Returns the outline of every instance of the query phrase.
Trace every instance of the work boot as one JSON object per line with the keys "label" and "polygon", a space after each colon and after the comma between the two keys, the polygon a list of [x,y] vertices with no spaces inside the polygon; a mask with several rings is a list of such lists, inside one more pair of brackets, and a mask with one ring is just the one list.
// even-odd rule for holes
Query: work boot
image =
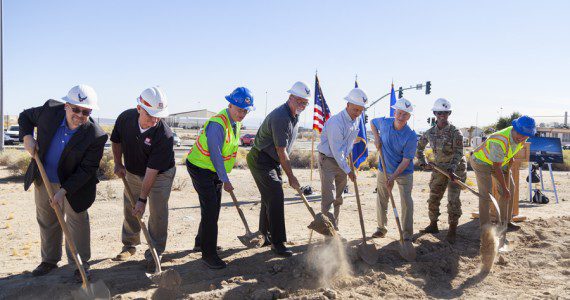
{"label": "work boot", "polygon": [[45,262],[42,262],[41,264],[32,271],[32,276],[36,277],[45,275],[58,267],[56,266],[58,265]]}
{"label": "work boot", "polygon": [[118,261],[126,261],[130,259],[136,252],[136,249],[134,248],[126,248],[128,249],[123,249],[122,252],[117,255],[113,260]]}
{"label": "work boot", "polygon": [[374,238],[384,238],[386,236],[387,232],[387,230],[382,228],[377,228],[376,232],[371,236]]}
{"label": "work boot", "polygon": [[430,225],[428,225],[425,229],[421,230],[420,229],[420,233],[439,233],[438,224],[437,226],[437,221],[431,221]]}
{"label": "work boot", "polygon": [[454,244],[456,240],[456,237],[457,223],[450,223],[449,226],[448,233],[447,231],[446,239],[450,244]]}

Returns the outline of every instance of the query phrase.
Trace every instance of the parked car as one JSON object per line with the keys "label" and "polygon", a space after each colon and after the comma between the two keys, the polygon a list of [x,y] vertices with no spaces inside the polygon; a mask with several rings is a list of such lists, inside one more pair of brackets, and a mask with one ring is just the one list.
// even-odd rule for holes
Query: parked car
{"label": "parked car", "polygon": [[175,132],[173,132],[173,137],[174,143],[173,141],[174,146],[180,147],[181,145],[181,140]]}
{"label": "parked car", "polygon": [[255,135],[251,134],[244,134],[240,139],[241,145],[244,146],[252,146],[254,142],[255,138]]}
{"label": "parked car", "polygon": [[17,125],[11,125],[4,133],[4,144],[7,145],[11,145],[18,144],[19,142],[19,126]]}

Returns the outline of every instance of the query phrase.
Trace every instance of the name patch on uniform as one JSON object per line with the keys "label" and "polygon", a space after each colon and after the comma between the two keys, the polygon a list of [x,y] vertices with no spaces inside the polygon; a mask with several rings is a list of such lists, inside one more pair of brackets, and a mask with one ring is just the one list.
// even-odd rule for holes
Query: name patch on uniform
{"label": "name patch on uniform", "polygon": [[151,145],[151,140],[148,136],[146,139],[145,137],[144,143],[149,146]]}

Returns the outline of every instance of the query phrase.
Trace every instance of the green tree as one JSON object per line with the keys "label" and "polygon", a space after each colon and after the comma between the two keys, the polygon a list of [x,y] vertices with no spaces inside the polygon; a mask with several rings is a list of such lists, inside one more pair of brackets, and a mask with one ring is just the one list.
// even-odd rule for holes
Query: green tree
{"label": "green tree", "polygon": [[500,117],[496,123],[494,127],[495,127],[496,131],[498,131],[510,126],[513,120],[518,118],[522,116],[519,112],[514,112],[509,116],[511,117]]}

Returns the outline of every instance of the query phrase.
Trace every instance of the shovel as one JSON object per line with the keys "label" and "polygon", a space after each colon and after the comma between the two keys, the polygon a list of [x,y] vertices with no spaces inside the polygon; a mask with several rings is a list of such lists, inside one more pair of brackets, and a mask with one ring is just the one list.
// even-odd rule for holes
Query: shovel
{"label": "shovel", "polygon": [[[307,208],[314,219],[309,225],[308,228],[313,230],[323,235],[328,236],[332,236],[336,235],[336,230],[335,232],[334,226],[331,221],[327,216],[322,214],[323,213],[316,214],[312,208],[309,204],[305,196],[301,190],[297,187],[297,191],[304,203]],[[311,235],[312,237],[312,232]]]}
{"label": "shovel", "polygon": [[[497,216],[500,221],[499,231],[502,236],[501,239],[501,245],[499,251],[504,252],[509,250],[509,246],[508,243],[503,243],[506,239],[503,237],[503,233],[506,232],[506,222],[504,225],[502,220],[499,206],[497,201],[495,197],[490,193],[489,194],[490,198],[493,205],[497,214]],[[480,197],[480,194],[466,184],[459,180],[456,180],[455,183],[468,190],[478,197]],[[428,164],[435,170],[452,180],[452,179],[447,172],[443,170],[438,167],[433,163],[429,162]],[[509,176],[510,174],[510,168],[509,170]],[[507,211],[509,208],[507,206]],[[454,175],[457,177],[457,175],[453,174]]]}
{"label": "shovel", "polygon": [[[454,182],[463,188],[467,189],[475,195],[479,197],[480,197],[480,194],[476,191],[463,182],[459,180],[454,181]],[[447,177],[451,180],[453,180],[452,179],[447,172],[441,169],[431,162],[428,162],[428,166],[429,165],[435,170],[439,172],[443,175]],[[498,216],[499,220],[501,220],[500,216],[500,212],[497,200],[495,198],[492,194],[489,194],[491,201],[494,206]],[[454,174],[456,177],[458,176]]]}
{"label": "shovel", "polygon": [[[156,266],[154,274],[146,274],[150,279],[161,288],[165,288],[172,291],[177,290],[181,283],[181,278],[178,272],[172,269],[162,270],[159,258],[150,236],[150,235],[144,222],[140,217],[136,216],[136,218],[148,244],[150,252],[152,256]],[[127,181],[125,177],[121,177],[124,184],[127,195],[133,208],[136,204],[134,196]]]}
{"label": "shovel", "polygon": [[243,212],[239,206],[237,199],[233,191],[228,192],[231,196],[231,197],[241,219],[245,227],[246,233],[242,236],[238,236],[238,238],[242,244],[249,248],[258,248],[262,246],[264,242],[264,240],[260,233],[253,233],[251,232],[246,219]]}
{"label": "shovel", "polygon": [[[110,299],[110,292],[102,280],[100,280],[95,283],[89,283],[81,258],[78,253],[74,242],[68,227],[65,221],[59,205],[53,205],[52,207],[62,228],[65,238],[81,276],[82,280],[82,288],[71,292],[72,296],[76,299],[88,300],[89,299]],[[41,177],[51,201],[53,201],[54,192],[51,186],[43,165],[36,150],[33,156],[40,172]]]}
{"label": "shovel", "polygon": [[[364,262],[370,265],[374,265],[378,260],[379,253],[375,245],[376,244],[367,244],[366,240],[366,236],[360,198],[358,187],[356,179],[354,181],[354,185],[357,204],[359,216],[360,225],[362,234],[362,239],[363,239],[362,243],[357,246],[357,251],[358,255],[362,258]],[[349,164],[350,164],[352,172],[355,172],[354,168],[354,164],[352,162],[352,155],[350,154]]]}
{"label": "shovel", "polygon": [[[416,253],[415,249],[413,245],[410,241],[405,241],[403,238],[403,234],[399,217],[393,196],[391,189],[388,188],[386,183],[386,188],[388,192],[396,221],[399,233],[400,239],[400,253],[402,257],[408,261],[414,261],[416,257]],[[387,184],[388,178],[386,170],[385,161],[383,156],[382,147],[379,147],[378,150],[383,171],[384,176]]]}

